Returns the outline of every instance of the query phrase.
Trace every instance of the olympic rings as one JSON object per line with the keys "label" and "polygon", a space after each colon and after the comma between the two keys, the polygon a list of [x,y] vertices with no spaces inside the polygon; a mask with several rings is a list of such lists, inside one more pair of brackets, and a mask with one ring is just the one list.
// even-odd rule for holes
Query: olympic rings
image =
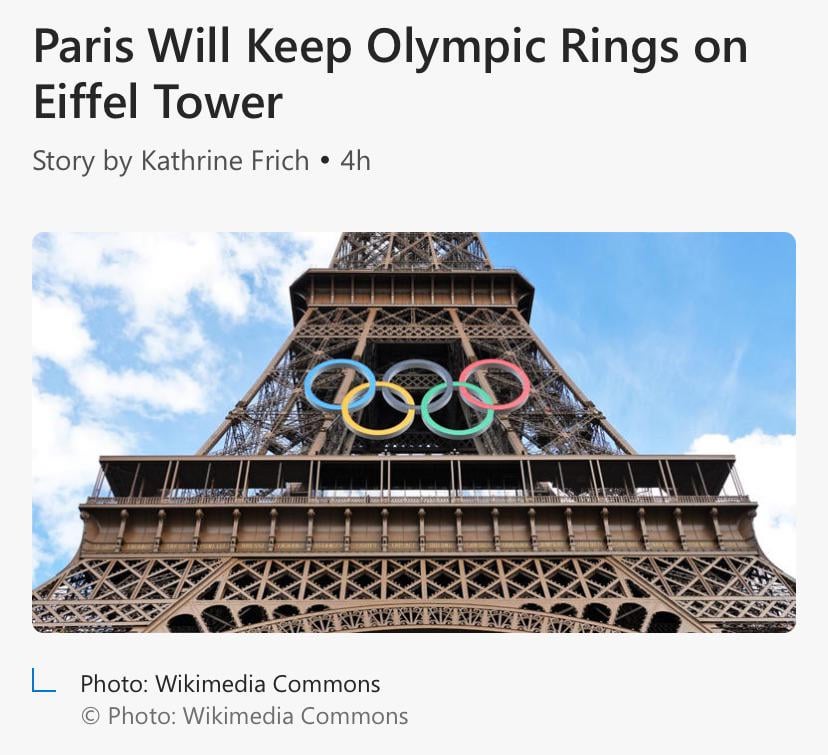
{"label": "olympic rings", "polygon": [[313,391],[313,383],[320,374],[334,367],[349,367],[360,373],[368,382],[368,389],[364,396],[355,402],[351,409],[355,410],[364,407],[373,400],[376,392],[376,379],[373,373],[366,365],[351,359],[331,359],[321,363],[309,371],[304,381],[304,392],[309,403],[316,409],[327,411],[341,411],[342,405],[325,402],[318,398]]}
{"label": "olympic rings", "polygon": [[398,393],[406,403],[406,416],[401,422],[392,427],[384,429],[376,429],[366,428],[360,425],[352,418],[349,406],[351,401],[357,394],[370,388],[370,383],[365,383],[350,390],[343,399],[341,410],[344,422],[348,428],[358,436],[366,439],[391,438],[398,436],[407,430],[413,422],[415,417],[415,402],[411,394],[404,387],[383,380],[376,382],[376,386]]}
{"label": "olympic rings", "polygon": [[510,402],[489,407],[484,403],[470,395],[469,389],[465,386],[461,387],[460,396],[464,403],[475,408],[487,410],[491,408],[497,411],[511,411],[524,405],[528,399],[531,391],[531,386],[528,376],[518,365],[501,359],[482,359],[468,366],[462,371],[459,378],[459,382],[466,382],[479,369],[486,366],[498,367],[512,374],[521,384],[521,393],[517,398]]}
{"label": "olympic rings", "polygon": [[441,437],[449,439],[462,438],[473,438],[488,430],[494,419],[493,399],[480,387],[464,381],[454,381],[453,386],[476,393],[484,401],[489,405],[484,419],[476,425],[465,430],[460,430],[448,428],[436,422],[431,416],[429,406],[431,400],[437,392],[446,388],[446,384],[439,384],[430,389],[422,399],[422,418],[427,427],[435,434]]}
{"label": "olympic rings", "polygon": [[[388,369],[381,379],[385,382],[391,382],[400,373],[410,369],[420,368],[432,371],[440,378],[445,389],[440,399],[435,402],[432,411],[437,411],[449,403],[453,394],[453,385],[451,376],[446,368],[430,360],[418,359],[410,359],[399,362]],[[388,404],[400,411],[407,411],[409,407],[400,401],[392,393],[392,389],[383,387],[382,391],[383,397]],[[421,407],[417,406],[415,410],[417,414],[421,414]]]}
{"label": "olympic rings", "polygon": [[[435,434],[446,439],[473,438],[491,428],[495,412],[513,411],[524,405],[531,394],[531,384],[525,371],[512,362],[493,358],[480,360],[469,365],[461,372],[459,380],[453,381],[447,369],[430,360],[420,359],[403,360],[389,368],[379,381],[366,365],[351,359],[333,359],[322,362],[309,371],[304,380],[305,397],[312,407],[322,411],[341,412],[345,425],[358,436],[367,439],[395,438],[410,428],[417,414],[421,415],[424,425]],[[313,383],[325,371],[336,367],[353,369],[365,378],[365,382],[349,390],[340,405],[323,401],[313,391]],[[518,380],[521,386],[520,396],[508,403],[496,404],[487,391],[468,380],[479,370],[487,366],[505,370]],[[389,406],[405,413],[404,419],[392,427],[377,429],[364,427],[353,419],[352,413],[370,403],[376,395],[378,386]],[[452,398],[455,388],[460,388],[459,395],[464,404],[475,410],[485,412],[483,419],[472,427],[464,429],[447,428],[434,420],[432,415],[447,405]],[[442,381],[427,390],[418,406],[409,390],[392,380],[403,371],[415,368],[425,369],[434,373]]]}

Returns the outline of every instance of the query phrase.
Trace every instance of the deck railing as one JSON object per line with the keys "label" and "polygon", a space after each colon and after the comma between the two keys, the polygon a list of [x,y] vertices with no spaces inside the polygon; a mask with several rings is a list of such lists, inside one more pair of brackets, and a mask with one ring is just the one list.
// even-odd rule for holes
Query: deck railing
{"label": "deck railing", "polygon": [[583,505],[627,504],[634,505],[721,505],[750,503],[750,496],[728,495],[712,496],[662,495],[599,495],[587,494],[575,496],[540,495],[532,496],[496,496],[478,495],[439,496],[361,496],[351,497],[329,496],[252,496],[244,497],[199,495],[195,496],[115,497],[89,497],[85,503],[95,505],[108,505],[124,507],[137,506],[153,506],[158,507],[182,505],[205,506],[270,506],[321,507],[328,506],[349,507],[372,506],[416,506],[420,507],[478,505],[496,507],[548,505],[574,506]]}

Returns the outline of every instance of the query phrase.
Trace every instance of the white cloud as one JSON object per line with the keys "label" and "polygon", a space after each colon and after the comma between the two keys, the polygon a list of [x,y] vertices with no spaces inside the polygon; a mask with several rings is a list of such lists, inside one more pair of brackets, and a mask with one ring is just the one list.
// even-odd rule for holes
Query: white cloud
{"label": "white cloud", "polygon": [[796,436],[787,434],[769,435],[758,429],[748,435],[733,439],[725,435],[715,434],[702,435],[694,440],[690,449],[690,453],[731,454],[736,456],[736,468],[746,493],[758,504],[758,513],[754,525],[759,543],[766,555],[779,567],[792,575],[796,569],[796,538],[795,515],[796,493]]}
{"label": "white cloud", "polygon": [[207,391],[196,375],[188,374],[180,369],[166,370],[163,374],[129,369],[115,372],[96,362],[78,364],[71,372],[70,380],[92,407],[98,410],[121,411],[146,406],[156,410],[178,413],[203,412],[208,406]]}
{"label": "white cloud", "polygon": [[49,234],[47,243],[39,244],[34,257],[34,272],[46,279],[81,288],[110,291],[116,295],[118,307],[126,316],[138,335],[169,327],[179,317],[188,318],[193,304],[200,303],[231,319],[241,319],[264,304],[271,315],[287,320],[290,311],[287,287],[304,268],[323,264],[332,256],[337,234],[293,234],[275,237],[258,234],[179,233],[174,234],[125,233],[81,234]]}
{"label": "white cloud", "polygon": [[33,538],[33,558],[36,566],[59,559],[62,566],[79,546],[81,529],[77,506],[89,493],[97,472],[97,459],[99,455],[129,453],[133,440],[126,434],[115,431],[96,421],[74,420],[72,403],[66,398],[43,392],[32,387],[32,492],[35,518],[42,528]]}
{"label": "white cloud", "polygon": [[[203,411],[207,404],[202,381],[177,369],[167,368],[162,370],[138,371],[131,369],[114,371],[92,356],[96,344],[86,326],[83,312],[77,302],[68,294],[63,298],[34,291],[32,298],[32,333],[33,381],[41,377],[41,360],[47,360],[63,368],[69,381],[93,408],[109,410],[146,407],[156,410],[176,412]],[[191,337],[185,330],[182,341],[186,342]],[[154,349],[162,349],[163,345],[157,344]]]}
{"label": "white cloud", "polygon": [[[202,329],[199,306],[232,323],[251,318],[284,321],[290,318],[289,284],[307,267],[323,265],[332,256],[337,234],[296,234],[273,236],[258,234],[148,234],[144,233],[90,234],[49,234],[37,239],[33,258],[33,355],[63,367],[70,381],[91,405],[105,409],[138,407],[179,413],[206,410],[218,376],[215,368],[221,357]],[[117,371],[94,356],[97,344],[87,322],[92,314],[115,313],[123,322],[123,339],[137,342],[136,358],[127,370]]]}
{"label": "white cloud", "polygon": [[[252,319],[286,322],[290,319],[289,285],[305,268],[324,266],[333,254],[338,234],[149,234],[145,233],[59,234],[39,236],[33,248],[32,357],[33,503],[37,530],[33,538],[36,565],[67,560],[79,543],[80,524],[76,504],[86,496],[96,475],[98,455],[134,452],[134,439],[120,431],[119,413],[129,410],[181,414],[217,409],[210,405],[221,377],[220,355],[202,326],[206,314],[232,324]],[[43,388],[47,363],[61,370],[66,383],[58,395]],[[106,357],[113,345],[122,353],[132,351],[125,365],[112,364]]]}
{"label": "white cloud", "polygon": [[79,306],[73,301],[43,294],[33,291],[32,302],[32,355],[37,358],[46,358],[65,366],[86,357],[95,344],[83,324],[84,316]]}

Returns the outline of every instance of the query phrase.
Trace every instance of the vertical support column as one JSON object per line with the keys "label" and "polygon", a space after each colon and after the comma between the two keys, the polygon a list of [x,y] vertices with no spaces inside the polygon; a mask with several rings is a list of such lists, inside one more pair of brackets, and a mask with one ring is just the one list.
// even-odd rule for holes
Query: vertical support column
{"label": "vertical support column", "polygon": [[664,459],[664,466],[666,469],[672,488],[674,496],[678,497],[679,493],[672,472],[672,470],[669,459]]}
{"label": "vertical support column", "polygon": [[650,545],[648,531],[646,521],[646,510],[642,507],[638,509],[639,522],[644,549],[649,551]]}
{"label": "vertical support column", "polygon": [[168,460],[166,467],[165,475],[161,490],[160,498],[166,498],[168,495],[168,486],[172,465],[172,460]]}
{"label": "vertical support column", "polygon": [[96,478],[95,484],[94,484],[91,497],[94,498],[99,498],[101,492],[105,474],[103,466],[99,466],[98,472]]}
{"label": "vertical support column", "polygon": [[167,498],[175,497],[173,494],[177,487],[178,481],[178,475],[180,463],[180,460],[176,460],[173,469],[172,475],[170,479],[168,488],[167,493]]}
{"label": "vertical support column", "polygon": [[596,458],[595,463],[598,474],[598,479],[600,486],[601,494],[604,499],[607,497],[606,488],[603,476],[600,460]]}
{"label": "vertical support column", "polygon": [[242,490],[242,497],[247,499],[248,493],[249,483],[249,479],[251,460],[247,459],[246,461],[244,478]]}
{"label": "vertical support column", "polygon": [[242,484],[242,478],[245,462],[246,461],[243,457],[239,462],[237,477],[234,492],[234,497],[235,499],[239,498],[241,488]]}
{"label": "vertical support column", "polygon": [[530,508],[527,513],[528,513],[530,532],[530,546],[533,551],[538,551],[538,541],[536,527],[536,513],[534,508]]}
{"label": "vertical support column", "polygon": [[673,494],[670,484],[666,474],[664,466],[660,458],[657,462],[661,481],[662,485],[662,489],[667,492],[667,497],[671,497]]}
{"label": "vertical support column", "polygon": [[129,494],[130,499],[135,495],[135,491],[137,486],[137,480],[138,480],[142,464],[140,461],[136,466],[135,470],[131,484]]}
{"label": "vertical support column", "polygon": [[557,463],[560,481],[560,488],[562,496],[565,498],[567,497],[567,491],[564,477],[562,464],[559,460]]}
{"label": "vertical support column", "polygon": [[599,491],[594,467],[593,460],[588,460],[591,479],[593,493],[596,501],[601,498],[601,494]]}
{"label": "vertical support column", "polygon": [[198,550],[200,539],[200,532],[204,515],[203,509],[198,508],[195,513],[195,522],[192,540],[191,549],[192,552],[197,552]]}
{"label": "vertical support column", "polygon": [[681,546],[683,550],[687,550],[687,539],[685,533],[682,517],[682,512],[681,508],[677,507],[673,511]]}
{"label": "vertical support column", "polygon": [[463,550],[462,517],[463,513],[461,509],[457,508],[455,511],[456,529],[456,546],[458,551],[462,552]]}
{"label": "vertical support column", "polygon": [[607,507],[602,507],[601,512],[604,532],[605,542],[608,552],[613,550],[612,536],[609,518],[609,511]]}
{"label": "vertical support column", "polygon": [[345,527],[343,543],[343,549],[346,553],[350,551],[351,539],[351,526],[352,512],[350,508],[346,508],[344,511],[344,521]]}
{"label": "vertical support column", "polygon": [[713,526],[717,545],[720,549],[723,547],[721,530],[718,515],[719,513],[717,508],[713,507],[710,511]]}
{"label": "vertical support column", "polygon": [[272,508],[270,511],[270,525],[268,541],[268,551],[273,553],[275,547],[277,528],[278,512],[276,508]]}
{"label": "vertical support column", "polygon": [[381,548],[382,552],[387,552],[388,548],[388,522],[389,512],[387,508],[383,508],[381,511],[382,524],[381,541]]}
{"label": "vertical support column", "polygon": [[737,495],[741,498],[745,498],[745,492],[738,474],[735,463],[731,467],[731,475],[736,489]]}
{"label": "vertical support column", "polygon": [[570,550],[575,550],[576,545],[572,517],[572,508],[567,506],[564,510],[565,519],[568,541]]}
{"label": "vertical support column", "polygon": [[493,508],[491,512],[493,528],[493,534],[494,548],[497,553],[501,550],[501,539],[499,525],[499,511],[497,508]]}
{"label": "vertical support column", "polygon": [[160,549],[164,525],[166,517],[166,513],[164,509],[160,509],[158,512],[158,520],[153,545],[153,552],[158,553]]}
{"label": "vertical support column", "polygon": [[530,500],[534,501],[535,490],[534,481],[531,465],[531,460],[527,455],[526,462],[526,468],[528,476],[529,484],[529,490]]}
{"label": "vertical support column", "polygon": [[315,463],[312,458],[309,463],[309,467],[307,487],[307,498],[309,502],[313,496],[314,467]]}
{"label": "vertical support column", "polygon": [[695,464],[699,478],[701,482],[702,489],[705,497],[710,497],[710,495],[698,460]]}
{"label": "vertical support column", "polygon": [[236,553],[238,538],[238,531],[241,513],[240,509],[236,508],[232,511],[233,523],[232,532],[230,540],[230,552]]}
{"label": "vertical support column", "polygon": [[313,536],[315,512],[313,508],[309,508],[307,514],[307,527],[305,549],[308,553],[312,550],[313,544]]}
{"label": "vertical support column", "polygon": [[122,509],[120,513],[120,523],[118,533],[116,540],[115,551],[117,553],[121,552],[123,544],[126,525],[129,514],[128,509]]}
{"label": "vertical support column", "polygon": [[204,485],[202,491],[202,496],[206,498],[208,487],[209,487],[210,479],[212,468],[212,462],[208,462],[207,469],[205,476]]}
{"label": "vertical support column", "polygon": [[519,463],[519,467],[521,478],[522,491],[524,500],[528,500],[530,496],[530,492],[527,479],[525,472],[523,461],[521,458],[518,463]]}
{"label": "vertical support column", "polygon": [[426,515],[424,507],[418,510],[419,528],[418,544],[420,552],[425,552],[426,548],[425,514]]}

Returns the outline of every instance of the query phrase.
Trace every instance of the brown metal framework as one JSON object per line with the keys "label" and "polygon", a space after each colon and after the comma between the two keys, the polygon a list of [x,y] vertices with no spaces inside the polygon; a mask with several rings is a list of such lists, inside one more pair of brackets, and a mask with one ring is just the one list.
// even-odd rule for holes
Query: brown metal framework
{"label": "brown metal framework", "polygon": [[[329,269],[308,271],[291,286],[295,328],[273,360],[194,456],[104,457],[92,495],[80,507],[85,532],[77,555],[64,570],[33,592],[33,622],[42,631],[274,632],[395,631],[666,632],[685,631],[786,631],[795,621],[795,583],[766,559],[752,532],[756,506],[743,492],[731,456],[639,456],[560,367],[529,325],[534,289],[516,270],[493,269],[481,239],[474,233],[346,233],[341,237]],[[359,359],[379,375],[402,358],[427,358],[445,365],[454,376],[476,358],[502,357],[520,365],[531,379],[532,393],[524,407],[499,417],[487,433],[467,442],[432,435],[419,421],[405,434],[387,441],[358,439],[336,415],[314,410],[303,394],[306,373],[326,358]],[[352,370],[326,372],[313,386],[322,399],[339,403],[355,379]],[[506,402],[515,393],[514,379],[496,370],[481,372],[479,385]],[[400,416],[377,400],[360,412],[360,423],[385,427]],[[418,397],[436,382],[436,376],[411,369],[396,378]],[[443,410],[446,424],[459,427],[476,420],[456,400]]]}

